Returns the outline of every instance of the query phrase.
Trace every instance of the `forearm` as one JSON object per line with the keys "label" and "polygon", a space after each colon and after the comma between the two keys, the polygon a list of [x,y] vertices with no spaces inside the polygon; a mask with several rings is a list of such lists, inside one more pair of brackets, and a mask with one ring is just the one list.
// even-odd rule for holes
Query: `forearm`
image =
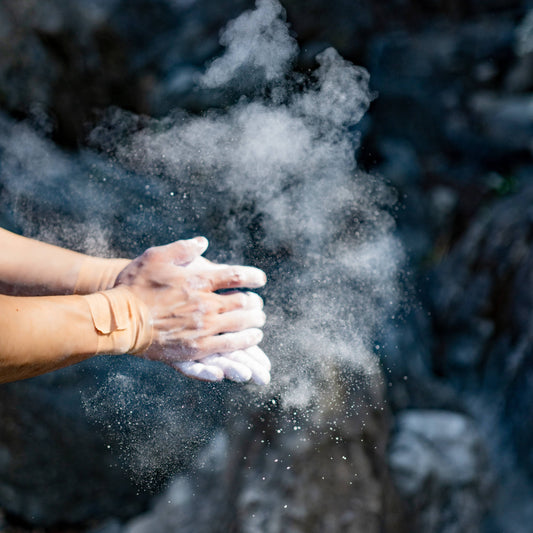
{"label": "forearm", "polygon": [[[60,292],[60,288],[91,293],[84,295],[26,297],[0,296],[0,383],[31,377],[75,363],[97,354],[142,354],[145,358],[163,362],[199,379],[219,380],[228,377],[242,381],[253,378],[256,382],[267,383],[270,378],[268,358],[258,349],[253,350],[263,337],[260,329],[265,323],[261,297],[249,292],[228,292],[220,295],[220,290],[262,287],[266,281],[265,273],[255,268],[236,266],[202,267],[201,255],[208,246],[206,238],[196,238],[149,249],[133,261],[114,260],[112,269],[101,273],[97,264],[99,260],[32,241],[13,246],[18,253],[34,262],[28,270],[21,264],[22,273],[16,273],[18,266],[14,259],[4,271],[4,281],[32,283],[35,277],[42,285]],[[46,255],[49,261],[61,256],[65,278],[54,285],[57,273],[51,276],[46,271],[49,267],[43,259]],[[213,358],[198,371],[198,361],[215,354],[227,354]],[[95,286],[113,284],[113,289],[95,292]],[[0,246],[3,237],[9,251],[10,234],[2,231]],[[187,361],[197,362],[184,369],[178,365]],[[30,253],[38,251],[39,261]]]}
{"label": "forearm", "polygon": [[35,295],[54,294],[58,295],[75,293],[84,294],[107,289],[112,287],[119,272],[128,264],[130,260],[97,258],[17,235],[0,228],[0,248],[1,252],[0,269],[0,282],[3,292],[8,292],[12,294]]}
{"label": "forearm", "polygon": [[0,349],[0,382],[7,382],[31,377],[70,365],[88,358],[97,353],[98,338],[92,320],[89,307],[82,296],[32,297],[14,297],[0,295],[0,334],[2,341]]}
{"label": "forearm", "polygon": [[109,291],[88,296],[77,296],[16,297],[0,295],[0,383],[28,378],[76,363],[98,354],[136,353],[147,348],[151,341],[151,327],[150,318],[144,306],[126,288],[116,288]]}

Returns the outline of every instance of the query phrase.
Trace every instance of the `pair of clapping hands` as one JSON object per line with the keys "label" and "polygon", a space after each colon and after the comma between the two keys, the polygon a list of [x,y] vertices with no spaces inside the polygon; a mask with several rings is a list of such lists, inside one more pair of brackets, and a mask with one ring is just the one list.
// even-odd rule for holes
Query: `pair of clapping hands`
{"label": "pair of clapping hands", "polygon": [[149,249],[130,263],[117,277],[116,285],[125,285],[147,306],[151,316],[153,329],[152,343],[142,355],[151,360],[162,361],[191,378],[209,381],[219,381],[225,378],[238,382],[252,381],[258,384],[267,384],[270,380],[270,360],[258,346],[263,336],[261,329],[265,322],[262,299],[256,294],[245,289],[259,288],[266,283],[266,275],[260,270],[253,267],[218,265],[202,257],[209,243],[203,236]]}

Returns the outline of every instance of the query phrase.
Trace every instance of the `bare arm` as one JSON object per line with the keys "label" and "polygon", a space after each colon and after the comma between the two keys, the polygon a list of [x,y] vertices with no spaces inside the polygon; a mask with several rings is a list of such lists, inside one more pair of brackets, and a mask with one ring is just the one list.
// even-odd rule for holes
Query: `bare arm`
{"label": "bare arm", "polygon": [[0,295],[0,383],[8,382],[32,377],[76,363],[95,355],[98,350],[98,334],[93,323],[89,306],[82,296],[20,297]]}
{"label": "bare arm", "polygon": [[0,227],[0,291],[7,294],[38,295],[86,294],[113,287],[120,271],[130,262],[126,259],[109,259],[93,257],[11,233]]}
{"label": "bare arm", "polygon": [[111,289],[88,295],[25,297],[0,296],[0,383],[30,377],[78,362],[98,354],[117,354],[128,353],[167,363],[175,368],[178,363],[185,361],[198,361],[213,354],[240,351],[256,346],[263,336],[260,330],[265,320],[259,296],[239,293],[217,294],[218,289],[225,289],[262,286],[266,280],[264,273],[251,267],[227,267],[208,271],[189,266],[207,249],[207,239],[199,238],[150,249],[131,263],[121,273],[115,286]]}

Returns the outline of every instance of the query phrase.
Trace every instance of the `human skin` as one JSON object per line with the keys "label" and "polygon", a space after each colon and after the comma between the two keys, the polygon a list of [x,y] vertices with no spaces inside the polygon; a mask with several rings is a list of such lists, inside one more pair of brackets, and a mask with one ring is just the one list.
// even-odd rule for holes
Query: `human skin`
{"label": "human skin", "polygon": [[83,294],[88,294],[113,287],[117,276],[131,261],[127,259],[110,259],[90,256],[53,245],[21,236],[0,228],[0,248],[1,252],[0,269],[0,292],[4,294],[31,296]]}
{"label": "human skin", "polygon": [[125,285],[142,301],[149,307],[152,318],[153,332],[153,344],[143,353],[146,358],[167,362],[197,360],[213,354],[242,350],[259,343],[263,337],[260,328],[264,325],[265,316],[262,310],[262,301],[256,294],[239,292],[220,294],[214,292],[222,289],[257,288],[265,285],[266,277],[262,271],[252,267],[228,266],[218,269],[187,268],[207,247],[207,239],[200,237],[188,241],[178,241],[171,244],[150,249],[130,263],[118,276],[116,285]]}
{"label": "human skin", "polygon": [[[198,238],[149,249],[133,261],[94,258],[28,239],[0,229],[0,247],[4,252],[0,267],[0,281],[25,293],[55,293],[60,295],[27,297],[0,295],[0,330],[2,338],[0,349],[0,382],[23,379],[64,367],[102,353],[130,353],[166,363],[182,371],[209,357],[213,358],[222,353],[235,354],[237,364],[249,348],[255,362],[268,360],[256,346],[262,337],[261,328],[265,320],[261,300],[256,294],[237,292],[218,295],[218,289],[258,288],[266,282],[264,272],[251,267],[227,266],[209,267],[209,262],[200,257],[207,247],[206,238]],[[83,279],[84,290],[94,288],[100,292],[86,296],[70,294],[80,285],[79,277],[86,278],[88,272],[95,272],[95,280]],[[225,372],[219,368],[212,377],[191,374],[202,379],[221,379]],[[179,364],[193,362],[182,369]]]}

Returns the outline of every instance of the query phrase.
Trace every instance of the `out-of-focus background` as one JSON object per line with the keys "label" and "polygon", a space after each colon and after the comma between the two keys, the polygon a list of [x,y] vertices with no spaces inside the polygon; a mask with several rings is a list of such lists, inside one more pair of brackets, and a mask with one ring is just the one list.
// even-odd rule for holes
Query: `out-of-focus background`
{"label": "out-of-focus background", "polygon": [[[266,327],[266,351],[273,356],[273,388],[263,391],[230,384],[214,385],[190,382],[167,369],[128,357],[102,358],[60,372],[0,387],[0,531],[11,533],[321,532],[530,533],[533,520],[533,9],[532,0],[283,0],[290,37],[279,49],[290,51],[291,84],[288,90],[284,71],[255,86],[254,69],[229,73],[230,91],[197,88],[199,76],[223,51],[218,38],[227,23],[255,5],[249,0],[0,0],[0,225],[11,230],[95,254],[135,256],[148,246],[203,232],[211,238],[213,259],[251,262],[266,269],[273,283],[263,294],[274,320]],[[343,105],[342,87],[322,84],[315,94],[334,91],[329,113],[310,112],[300,95],[314,95],[313,80],[323,51],[330,48],[370,73],[370,107],[354,128],[332,115]],[[252,160],[233,152],[268,126],[267,144],[279,158],[271,169],[271,151],[260,164],[279,174],[278,188],[266,195],[245,179],[264,179]],[[362,109],[369,98],[363,74],[333,58],[330,63],[347,73],[346,100],[355,86]],[[351,136],[359,168],[353,185],[339,176],[353,167],[344,139]],[[329,182],[299,176],[298,162],[304,174],[332,176]],[[291,151],[305,145],[305,157],[293,161]],[[219,175],[223,186],[198,176]],[[335,228],[325,230],[336,205]],[[277,9],[275,3],[263,2],[264,13]],[[283,208],[295,218],[275,218]],[[353,276],[349,268],[367,254]],[[268,37],[258,49],[270,53]],[[249,147],[262,158],[261,143]],[[306,361],[295,370],[290,358]],[[263,32],[261,19],[249,25]]]}

